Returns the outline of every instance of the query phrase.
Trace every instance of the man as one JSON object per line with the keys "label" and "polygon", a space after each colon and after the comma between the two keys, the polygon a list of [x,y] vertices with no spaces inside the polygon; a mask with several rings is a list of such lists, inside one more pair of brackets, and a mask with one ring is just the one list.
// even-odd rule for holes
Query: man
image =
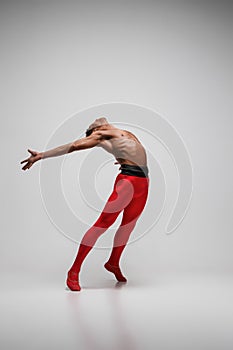
{"label": "man", "polygon": [[89,230],[85,233],[79,246],[77,255],[72,265],[67,274],[66,284],[73,291],[80,291],[79,274],[82,263],[87,255],[94,245],[97,240],[115,221],[120,213],[123,211],[121,223],[114,236],[114,242],[110,257],[104,266],[108,271],[113,273],[118,281],[122,282],[126,282],[127,280],[121,271],[119,264],[120,258],[132,231],[144,208],[147,199],[149,182],[146,151],[135,135],[128,131],[120,129],[109,123],[105,117],[97,118],[86,130],[86,137],[44,152],[38,152],[27,149],[32,155],[20,163],[27,163],[23,166],[22,170],[30,169],[33,164],[37,161],[45,158],[58,156],[77,151],[95,147],[101,147],[114,156],[116,160],[115,164],[121,164],[120,168],[121,172],[116,177],[113,190],[106,203],[98,219]]}

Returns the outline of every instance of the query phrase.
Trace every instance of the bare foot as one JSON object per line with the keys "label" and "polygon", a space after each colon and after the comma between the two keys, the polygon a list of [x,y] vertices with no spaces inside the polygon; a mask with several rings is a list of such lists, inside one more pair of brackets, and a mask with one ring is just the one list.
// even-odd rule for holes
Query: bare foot
{"label": "bare foot", "polygon": [[80,291],[81,289],[80,285],[79,284],[79,280],[78,278],[79,276],[77,272],[68,271],[68,273],[66,283],[70,290],[75,291]]}
{"label": "bare foot", "polygon": [[108,271],[113,273],[118,281],[121,282],[127,282],[127,281],[126,277],[124,277],[121,271],[119,266],[113,266],[107,262],[104,265],[104,266]]}

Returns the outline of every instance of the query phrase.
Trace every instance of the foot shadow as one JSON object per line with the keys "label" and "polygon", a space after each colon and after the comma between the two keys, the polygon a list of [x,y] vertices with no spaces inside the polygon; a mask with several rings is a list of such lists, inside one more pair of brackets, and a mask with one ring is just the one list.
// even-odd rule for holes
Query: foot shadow
{"label": "foot shadow", "polygon": [[[111,280],[107,280],[103,282],[96,282],[93,286],[93,281],[91,284],[83,282],[85,283],[81,284],[81,291],[85,289],[85,290],[92,289],[100,289],[98,290],[105,289],[120,289],[128,283],[126,282],[121,282],[117,281],[117,282]],[[71,291],[67,285],[64,290]]]}
{"label": "foot shadow", "polygon": [[93,282],[92,284],[84,283],[82,287],[84,289],[117,289],[121,288],[127,284],[127,282],[120,282],[118,281],[116,282],[112,280],[107,280],[103,282],[96,282],[93,286]]}

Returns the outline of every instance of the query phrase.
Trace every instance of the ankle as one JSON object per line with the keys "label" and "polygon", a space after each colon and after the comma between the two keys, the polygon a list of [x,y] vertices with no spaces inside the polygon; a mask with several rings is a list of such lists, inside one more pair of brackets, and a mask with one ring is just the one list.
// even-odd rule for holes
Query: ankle
{"label": "ankle", "polygon": [[79,271],[71,270],[69,270],[67,274],[69,278],[72,278],[70,279],[74,278],[74,279],[78,278],[79,274]]}
{"label": "ankle", "polygon": [[119,265],[118,263],[118,265],[114,264],[110,263],[112,262],[107,261],[106,264],[106,265],[110,266],[114,268],[120,268]]}

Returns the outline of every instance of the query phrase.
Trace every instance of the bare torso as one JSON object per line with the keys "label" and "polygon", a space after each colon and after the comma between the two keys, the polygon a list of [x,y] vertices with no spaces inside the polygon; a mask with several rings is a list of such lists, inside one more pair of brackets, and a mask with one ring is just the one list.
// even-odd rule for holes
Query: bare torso
{"label": "bare torso", "polygon": [[[116,159],[119,164],[128,164],[140,166],[147,166],[147,158],[145,149],[135,135],[128,131],[115,128],[107,131],[106,136],[101,141],[98,146],[102,148],[113,155]],[[104,136],[105,130],[101,131]]]}

